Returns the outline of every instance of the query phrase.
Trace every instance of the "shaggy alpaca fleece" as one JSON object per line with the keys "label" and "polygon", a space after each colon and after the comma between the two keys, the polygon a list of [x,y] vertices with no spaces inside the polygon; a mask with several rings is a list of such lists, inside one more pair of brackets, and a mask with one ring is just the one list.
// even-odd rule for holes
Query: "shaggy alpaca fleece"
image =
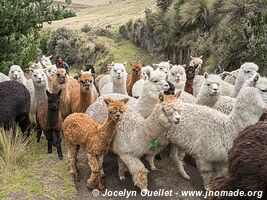
{"label": "shaggy alpaca fleece", "polygon": [[2,73],[0,73],[0,82],[8,81],[11,79],[9,77]]}
{"label": "shaggy alpaca fleece", "polygon": [[[124,176],[125,170],[121,170],[127,168],[132,175],[133,181],[135,185],[142,189],[147,189],[147,175],[148,171],[140,160],[139,158],[145,154],[148,153],[151,147],[151,137],[157,138],[163,135],[166,129],[172,125],[170,124],[177,122],[180,117],[178,114],[178,109],[173,102],[176,101],[176,97],[170,96],[166,96],[166,99],[162,97],[161,103],[157,104],[151,115],[146,119],[145,119],[139,114],[136,111],[129,109],[123,114],[121,120],[118,124],[117,128],[117,132],[112,146],[112,150],[120,156],[119,163],[119,175],[122,181],[125,177]],[[97,115],[91,110],[90,106],[88,110],[88,114],[94,119]],[[156,133],[154,134],[151,136],[151,133]]]}
{"label": "shaggy alpaca fleece", "polygon": [[104,185],[102,180],[100,172],[102,168],[103,156],[109,149],[114,138],[116,133],[116,126],[124,112],[127,110],[126,104],[128,100],[127,98],[121,99],[123,100],[116,101],[109,99],[104,99],[105,102],[108,108],[108,116],[105,122],[101,125],[96,122],[85,114],[80,113],[75,113],[71,115],[66,118],[63,124],[64,133],[71,158],[70,159],[72,167],[71,172],[76,180],[79,181],[79,176],[77,168],[77,155],[78,151],[77,144],[85,148],[87,153],[89,165],[92,171],[90,177],[87,182],[87,187],[93,189],[96,185],[100,190],[104,189]]}
{"label": "shaggy alpaca fleece", "polygon": [[[180,101],[179,104],[181,111],[181,115],[182,119],[180,124],[167,131],[167,137],[171,143],[175,144],[179,150],[181,155],[184,151],[192,155],[196,158],[198,167],[203,177],[205,185],[207,188],[211,177],[220,175],[225,173],[224,167],[227,162],[227,153],[239,131],[248,126],[257,122],[262,114],[267,105],[263,102],[257,83],[259,80],[259,75],[257,74],[245,84],[240,92],[235,105],[232,111],[228,116],[220,112],[205,106],[196,105],[184,103]],[[181,162],[184,158],[180,158]]]}
{"label": "shaggy alpaca fleece", "polygon": [[15,81],[6,81],[0,83],[0,126],[5,129],[8,130],[12,128],[15,134],[16,128],[14,128],[18,125],[21,129],[23,135],[28,137],[30,134],[30,121],[29,117],[30,107],[30,101],[31,101],[29,92],[24,85]]}
{"label": "shaggy alpaca fleece", "polygon": [[250,79],[258,70],[260,68],[255,63],[249,62],[247,62],[243,64],[238,71],[234,87],[234,90],[232,92],[231,97],[237,97],[238,94],[242,87],[242,86],[246,80]]}
{"label": "shaggy alpaca fleece", "polygon": [[94,98],[92,88],[93,88],[93,84],[94,78],[92,74],[88,73],[79,73],[78,76],[78,81],[80,85],[80,87],[73,90],[71,94],[71,113],[78,112],[86,112],[87,108],[93,103]]}
{"label": "shaggy alpaca fleece", "polygon": [[173,66],[170,62],[170,60],[166,61],[168,62],[162,62],[158,64],[153,64],[153,67],[156,68],[156,71],[160,71],[164,73],[165,73],[166,77],[167,80],[168,78],[169,72],[172,66]]}
{"label": "shaggy alpaca fleece", "polygon": [[[228,157],[228,176],[216,179],[211,183],[211,190],[218,191],[235,191],[238,189],[245,192],[252,191],[261,191],[263,196],[260,199],[267,199],[267,172],[266,174],[267,166],[267,122],[258,122],[257,124],[249,126],[239,133],[234,142],[232,147],[229,152]],[[233,199],[232,197],[210,197],[209,200],[228,200]],[[253,197],[242,197],[243,200],[259,199],[258,196],[257,195]]]}
{"label": "shaggy alpaca fleece", "polygon": [[132,71],[130,75],[128,75],[127,82],[127,92],[129,96],[132,96],[132,88],[135,83],[139,80],[141,79],[141,70],[143,66],[142,64],[132,64],[130,65],[131,67],[131,71]]}

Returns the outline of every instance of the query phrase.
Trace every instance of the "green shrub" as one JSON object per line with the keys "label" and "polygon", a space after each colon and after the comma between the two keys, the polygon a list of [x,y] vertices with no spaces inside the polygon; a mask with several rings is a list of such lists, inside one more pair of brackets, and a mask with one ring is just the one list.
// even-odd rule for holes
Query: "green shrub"
{"label": "green shrub", "polygon": [[81,28],[81,32],[83,32],[87,33],[91,31],[92,30],[92,26],[91,28],[88,24],[83,24],[85,25]]}

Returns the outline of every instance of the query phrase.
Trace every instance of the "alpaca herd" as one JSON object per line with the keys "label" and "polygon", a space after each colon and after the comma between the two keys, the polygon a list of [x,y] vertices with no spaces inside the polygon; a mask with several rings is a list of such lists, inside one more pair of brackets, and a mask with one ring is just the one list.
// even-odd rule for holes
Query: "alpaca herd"
{"label": "alpaca herd", "polygon": [[[153,159],[165,148],[169,149],[169,157],[175,164],[178,172],[186,179],[191,179],[184,168],[184,155],[190,155],[195,161],[203,180],[205,189],[219,191],[241,189],[245,191],[252,190],[259,190],[267,192],[266,165],[266,151],[267,147],[266,138],[266,122],[259,122],[267,119],[267,78],[261,76],[258,72],[259,67],[254,63],[249,62],[242,64],[240,68],[234,71],[217,74],[204,73],[202,56],[198,57],[191,57],[191,61],[186,65],[173,65],[169,61],[151,65],[137,64],[130,64],[130,74],[127,74],[127,63],[111,63],[110,68],[110,74],[95,75],[84,71],[78,72],[75,79],[68,75],[65,69],[55,67],[48,57],[42,56],[38,63],[32,63],[30,80],[26,78],[20,66],[14,64],[10,68],[9,75],[0,74],[0,96],[1,112],[0,117],[1,125],[4,129],[16,131],[16,124],[20,127],[25,137],[29,137],[31,125],[30,118],[36,121],[37,142],[40,141],[42,132],[46,136],[48,147],[48,153],[52,153],[52,145],[56,147],[59,160],[63,159],[61,145],[62,135],[67,145],[70,164],[70,172],[75,181],[80,181],[80,174],[77,166],[78,160],[77,156],[80,148],[85,148],[91,173],[87,183],[89,189],[97,188],[101,190],[105,188],[103,177],[104,172],[103,163],[106,152],[111,151],[118,155],[118,178],[123,181],[127,172],[131,173],[133,184],[143,191],[149,189],[148,174],[149,170],[145,166],[142,160],[143,156],[148,162],[151,170],[158,170]],[[228,198],[218,197],[213,199],[223,200]]]}

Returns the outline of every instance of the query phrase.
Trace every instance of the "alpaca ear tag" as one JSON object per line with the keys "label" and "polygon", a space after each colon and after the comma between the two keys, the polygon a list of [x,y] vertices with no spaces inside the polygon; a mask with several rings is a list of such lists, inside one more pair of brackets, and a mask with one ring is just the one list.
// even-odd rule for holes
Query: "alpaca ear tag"
{"label": "alpaca ear tag", "polygon": [[158,141],[155,139],[154,138],[151,142],[151,146],[154,148],[158,147]]}

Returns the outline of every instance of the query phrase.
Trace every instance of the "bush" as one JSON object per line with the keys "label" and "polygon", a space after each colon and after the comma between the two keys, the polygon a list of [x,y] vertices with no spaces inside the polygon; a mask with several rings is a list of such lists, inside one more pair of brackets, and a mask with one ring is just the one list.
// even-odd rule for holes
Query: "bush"
{"label": "bush", "polygon": [[83,32],[87,33],[91,31],[92,30],[92,26],[91,28],[88,24],[83,24],[85,25],[81,28],[81,32]]}
{"label": "bush", "polygon": [[103,44],[96,42],[92,39],[90,41],[88,37],[81,37],[78,33],[66,28],[60,28],[55,31],[51,33],[51,35],[48,40],[46,47],[42,47],[42,51],[44,54],[53,55],[54,63],[60,57],[64,58],[67,63],[72,66],[83,66],[88,63],[95,63],[99,60],[108,55],[109,51],[107,49]]}

